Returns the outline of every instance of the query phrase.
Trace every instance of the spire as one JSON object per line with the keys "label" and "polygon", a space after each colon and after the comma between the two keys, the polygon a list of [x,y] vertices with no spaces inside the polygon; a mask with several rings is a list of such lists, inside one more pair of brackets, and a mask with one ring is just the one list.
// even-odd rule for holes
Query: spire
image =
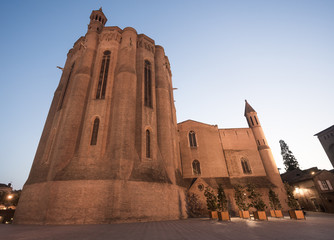
{"label": "spire", "polygon": [[256,112],[249,104],[246,99],[245,101],[245,111],[244,116],[246,116],[246,114],[252,112]]}

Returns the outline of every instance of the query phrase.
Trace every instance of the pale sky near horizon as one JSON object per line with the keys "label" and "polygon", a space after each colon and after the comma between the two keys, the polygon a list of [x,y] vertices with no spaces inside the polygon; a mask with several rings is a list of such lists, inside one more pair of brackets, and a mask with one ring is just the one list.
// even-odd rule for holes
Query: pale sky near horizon
{"label": "pale sky near horizon", "polygon": [[71,1],[14,0],[0,2],[3,22],[0,40],[0,82],[0,107],[1,111],[0,128],[0,183],[12,183],[15,189],[21,188],[28,176],[53,96],[62,73],[56,66],[64,66],[67,53],[79,37],[85,35],[91,11],[101,8],[108,19],[106,26],[131,27],[155,40],[155,44],[163,46],[171,64],[174,88],[178,88],[174,94],[178,122],[190,119],[210,124],[217,124],[221,128],[237,128],[248,127],[244,115],[245,98],[257,112],[278,167],[284,169],[280,152],[279,140],[283,139],[288,145],[303,169],[316,166],[321,169],[329,169],[333,168],[315,134],[334,124],[333,97],[334,81],[334,1],[314,0],[246,1],[174,0],[166,1],[154,0],[95,1],[91,0]]}

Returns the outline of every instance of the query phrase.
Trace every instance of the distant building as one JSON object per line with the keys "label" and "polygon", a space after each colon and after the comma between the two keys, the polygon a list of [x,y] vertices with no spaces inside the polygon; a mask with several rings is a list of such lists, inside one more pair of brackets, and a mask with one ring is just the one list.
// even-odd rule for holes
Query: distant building
{"label": "distant building", "polygon": [[7,186],[7,184],[0,183],[0,193],[7,193],[12,191],[12,188],[10,182]]}
{"label": "distant building", "polygon": [[320,170],[316,167],[314,167],[309,169],[303,170],[298,169],[288,172],[281,174],[282,180],[289,183],[290,185],[294,187],[294,196],[298,201],[302,209],[310,211],[318,211],[334,213],[334,176],[333,172],[325,170]]}
{"label": "distant building", "polygon": [[5,205],[6,199],[5,199],[8,194],[12,192],[12,188],[10,182],[8,185],[3,183],[0,183],[0,210],[5,209],[6,209],[7,206]]}
{"label": "distant building", "polygon": [[315,136],[317,136],[326,153],[331,163],[334,168],[334,125],[332,125],[332,126],[314,135]]}

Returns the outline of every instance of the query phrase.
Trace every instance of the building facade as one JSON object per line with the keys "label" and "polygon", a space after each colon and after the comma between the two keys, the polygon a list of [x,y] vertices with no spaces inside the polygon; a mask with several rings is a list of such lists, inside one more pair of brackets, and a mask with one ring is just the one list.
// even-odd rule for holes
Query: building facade
{"label": "building facade", "polygon": [[202,203],[203,208],[202,212],[205,212],[205,199],[203,194],[206,187],[217,189],[220,183],[224,189],[228,199],[230,211],[237,212],[237,207],[234,200],[234,193],[233,186],[238,184],[244,186],[250,183],[254,184],[262,195],[267,206],[269,206],[268,190],[271,188],[279,195],[283,208],[287,209],[286,200],[286,193],[270,148],[267,141],[261,126],[259,117],[256,112],[246,100],[245,109],[245,115],[249,128],[220,129],[215,125],[210,125],[190,120],[178,124],[183,178],[191,182],[189,186],[189,192],[195,194],[199,198]]}
{"label": "building facade", "polygon": [[330,171],[324,170],[320,170],[316,167],[304,170],[296,169],[285,173],[281,175],[282,179],[290,184],[294,189],[294,197],[297,199],[300,206],[303,210],[325,212],[334,213],[334,174]]}
{"label": "building facade", "polygon": [[[55,92],[29,177],[24,187],[15,216],[15,222],[21,224],[80,224],[162,220],[186,218],[186,190],[191,191],[197,181],[215,182],[223,180],[231,198],[233,184],[255,182],[265,193],[269,187],[276,189],[284,203],[283,186],[277,168],[256,113],[252,107],[246,102],[245,116],[249,124],[249,128],[239,129],[219,129],[215,126],[189,121],[177,124],[170,65],[162,47],[155,44],[154,40],[143,34],[139,34],[132,28],[105,27],[107,20],[101,9],[92,12],[86,35],[78,39],[68,54],[59,85]],[[231,199],[231,211],[235,208]]]}
{"label": "building facade", "polygon": [[314,135],[317,136],[329,159],[333,167],[334,167],[334,125]]}

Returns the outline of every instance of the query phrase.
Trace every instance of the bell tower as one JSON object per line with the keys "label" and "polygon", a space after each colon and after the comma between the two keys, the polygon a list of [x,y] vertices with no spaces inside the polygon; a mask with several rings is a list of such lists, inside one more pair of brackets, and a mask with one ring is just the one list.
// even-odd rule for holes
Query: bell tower
{"label": "bell tower", "polygon": [[88,30],[93,31],[101,32],[107,21],[107,19],[103,12],[102,13],[102,8],[98,9],[100,10],[96,10],[92,11],[91,15],[90,16],[90,22],[88,26]]}
{"label": "bell tower", "polygon": [[[275,185],[278,189],[278,193],[281,199],[285,199],[286,197],[284,186],[279,173],[277,166],[270,148],[267,141],[261,125],[256,111],[252,108],[250,104],[245,99],[245,111],[244,116],[246,117],[248,124],[252,131],[261,157],[266,174],[271,183]],[[283,205],[286,203],[282,200],[281,203]]]}

